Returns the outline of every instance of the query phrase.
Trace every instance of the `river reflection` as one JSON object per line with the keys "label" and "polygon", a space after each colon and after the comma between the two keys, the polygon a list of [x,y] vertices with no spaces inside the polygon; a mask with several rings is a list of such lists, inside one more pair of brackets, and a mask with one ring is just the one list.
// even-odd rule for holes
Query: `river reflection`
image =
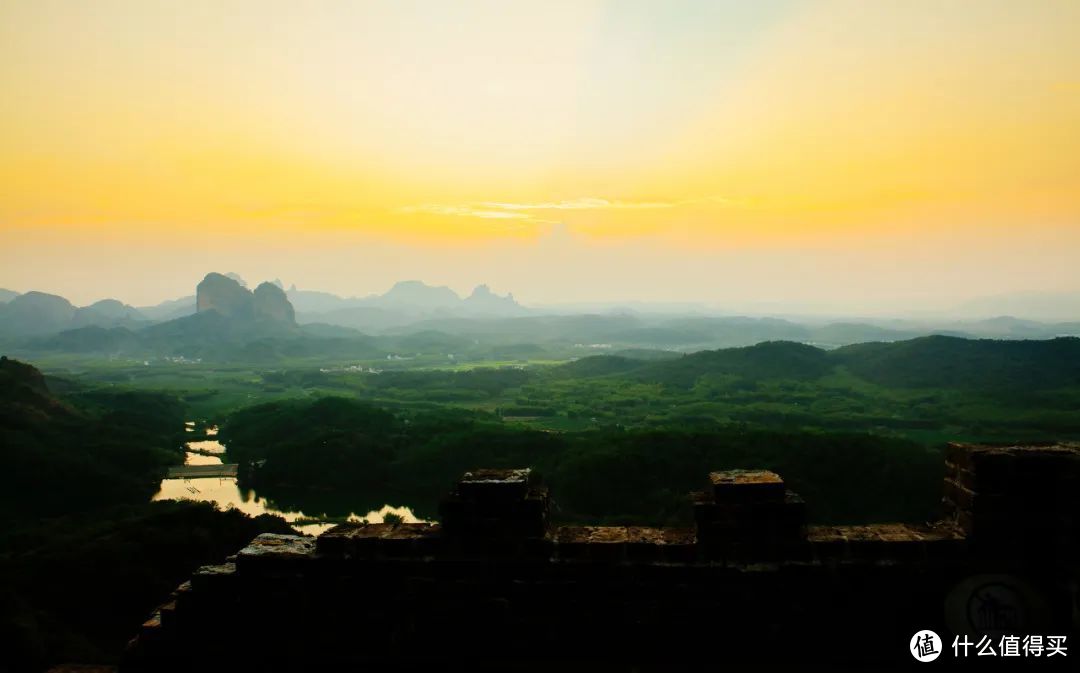
{"label": "river reflection", "polygon": [[[382,523],[389,514],[409,523],[424,522],[408,507],[387,504],[378,509],[361,514],[353,512],[346,517],[335,517],[335,521],[328,521],[326,515],[321,513],[307,513],[297,510],[279,510],[267,500],[258,496],[253,489],[241,489],[236,478],[201,478],[197,479],[163,479],[157,492],[151,500],[184,499],[216,503],[221,509],[235,508],[251,516],[270,514],[281,516],[300,532],[316,536],[343,520],[357,522]],[[185,459],[185,465],[222,464],[225,448],[218,440],[189,441]],[[207,436],[216,436],[217,430],[214,426],[205,431]]]}
{"label": "river reflection", "polygon": [[220,456],[212,455],[206,455],[190,452],[185,453],[185,465],[209,465],[224,464]]}
{"label": "river reflection", "polygon": [[225,452],[225,448],[218,440],[205,440],[201,441],[193,441],[187,443],[188,448],[193,451],[219,454],[223,454]]}
{"label": "river reflection", "polygon": [[[336,522],[324,521],[324,515],[317,513],[308,514],[302,511],[284,511],[276,509],[266,500],[258,496],[253,489],[240,489],[236,478],[202,478],[198,479],[163,479],[158,492],[153,496],[152,500],[184,499],[216,503],[222,509],[235,508],[251,516],[270,514],[281,516],[300,532],[317,535],[333,526]],[[388,505],[360,514],[353,512],[346,517],[347,521],[377,523],[384,522],[386,515],[398,516],[406,523],[422,522],[409,507]],[[219,458],[188,453],[186,464],[213,464],[222,462]]]}

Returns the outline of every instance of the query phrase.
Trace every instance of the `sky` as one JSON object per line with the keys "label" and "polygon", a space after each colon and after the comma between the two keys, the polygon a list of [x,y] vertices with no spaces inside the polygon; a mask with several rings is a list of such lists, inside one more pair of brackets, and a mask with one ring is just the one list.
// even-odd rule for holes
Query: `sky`
{"label": "sky", "polygon": [[80,305],[109,296],[140,306],[187,294],[212,269],[352,296],[384,291],[397,280],[418,279],[465,293],[481,282],[528,303],[641,300],[858,312],[946,308],[971,297],[1011,293],[1080,291],[1080,3],[1070,0],[742,1],[522,0],[491,2],[94,1],[1,0],[0,22],[0,287],[60,293]]}

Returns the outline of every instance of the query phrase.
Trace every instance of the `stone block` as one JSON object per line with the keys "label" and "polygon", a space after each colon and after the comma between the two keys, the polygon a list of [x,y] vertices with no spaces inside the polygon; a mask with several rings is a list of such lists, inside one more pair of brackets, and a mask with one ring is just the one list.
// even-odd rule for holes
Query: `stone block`
{"label": "stone block", "polygon": [[[1044,488],[1069,482],[1075,479],[1080,465],[1080,448],[1073,444],[1018,446],[957,444],[949,445],[947,453],[947,478],[977,493],[988,495],[1015,493],[1022,491],[1034,493]],[[956,466],[951,472],[949,465]]]}
{"label": "stone block", "polygon": [[531,471],[528,467],[521,469],[479,469],[466,472],[459,481],[457,485],[457,494],[464,499],[476,501],[508,501],[519,500],[525,497],[529,489]]}
{"label": "stone block", "polygon": [[1006,449],[988,448],[972,451],[969,470],[972,476],[971,490],[985,494],[1006,493],[1012,490],[1016,475],[1016,461],[1014,452]]}
{"label": "stone block", "polygon": [[326,556],[349,557],[369,557],[375,554],[378,540],[390,528],[389,524],[350,523],[337,525],[319,535],[316,541],[316,550],[318,554]]}
{"label": "stone block", "polygon": [[696,562],[698,555],[697,535],[695,529],[683,528],[664,528],[663,533],[663,546],[661,550],[661,560],[666,563],[675,563],[684,564]]}
{"label": "stone block", "polygon": [[176,600],[170,600],[157,607],[157,611],[163,628],[175,627],[177,623],[177,604]]}
{"label": "stone block", "polygon": [[503,537],[542,536],[548,528],[549,497],[545,488],[534,488],[526,491],[521,498],[502,500],[473,500],[459,494],[449,494],[440,504],[440,514],[443,528],[448,535]]}
{"label": "stone block", "polygon": [[922,561],[924,557],[924,543],[922,535],[911,527],[904,524],[876,524],[872,525],[845,527],[845,535],[848,545],[849,560],[857,562],[890,563],[910,563]]}
{"label": "stone block", "polygon": [[147,620],[143,622],[140,628],[138,636],[139,645],[142,647],[154,647],[159,645],[165,638],[166,631],[163,625],[160,613],[155,611]]}
{"label": "stone block", "polygon": [[226,564],[200,566],[192,575],[191,583],[193,590],[199,593],[215,594],[226,590],[235,589],[237,567],[235,563],[224,563]]}
{"label": "stone block", "polygon": [[787,491],[781,501],[763,501],[748,503],[723,503],[697,502],[693,505],[699,539],[706,541],[717,540],[727,540],[732,541],[795,538],[801,537],[805,523],[806,513],[804,500],[795,493]]}
{"label": "stone block", "polygon": [[661,550],[664,543],[664,530],[660,528],[655,528],[631,526],[627,528],[626,556],[628,561],[635,562],[653,562],[661,560]]}
{"label": "stone block", "polygon": [[784,482],[776,473],[765,470],[729,470],[709,473],[715,503],[752,503],[784,500],[785,490]]}
{"label": "stone block", "polygon": [[807,531],[807,540],[813,551],[813,555],[819,562],[827,564],[836,563],[848,559],[847,539],[844,527],[836,526],[808,526]]}
{"label": "stone block", "polygon": [[440,524],[416,523],[403,523],[395,526],[385,535],[381,537],[380,551],[383,556],[398,557],[430,556],[439,550],[442,533]]}
{"label": "stone block", "polygon": [[974,501],[974,491],[956,479],[946,478],[944,484],[944,503],[950,513],[960,509],[970,510]]}
{"label": "stone block", "polygon": [[299,572],[315,556],[316,538],[310,537],[265,533],[258,536],[246,547],[237,554],[237,569],[242,573],[250,572],[263,575],[278,574],[291,574]]}
{"label": "stone block", "polygon": [[968,540],[965,534],[954,522],[941,521],[926,527],[922,532],[924,544],[924,553],[928,563],[937,563],[946,565],[961,562],[968,558]]}
{"label": "stone block", "polygon": [[562,527],[555,532],[556,554],[560,560],[605,562],[606,563],[617,563],[625,559],[629,530],[625,527],[585,526],[583,527]]}

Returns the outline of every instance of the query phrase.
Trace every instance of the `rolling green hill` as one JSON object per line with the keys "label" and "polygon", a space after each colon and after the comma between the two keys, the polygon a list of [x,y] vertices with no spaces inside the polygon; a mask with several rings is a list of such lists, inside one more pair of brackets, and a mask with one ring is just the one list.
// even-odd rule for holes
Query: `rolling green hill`
{"label": "rolling green hill", "polygon": [[900,342],[858,344],[841,348],[830,354],[830,360],[846,367],[854,374],[868,381],[891,387],[922,387],[1030,390],[1080,385],[1080,338],[1069,337],[1046,340],[974,340],[943,336],[930,336]]}
{"label": "rolling green hill", "polygon": [[143,502],[152,495],[167,466],[182,460],[183,410],[178,400],[162,393],[146,391],[84,391],[61,400],[51,394],[40,372],[33,367],[4,357],[0,359],[0,458],[9,474],[19,475],[0,491],[0,519],[28,515],[59,514],[107,504]]}
{"label": "rolling green hill", "polygon": [[699,377],[709,374],[731,375],[753,380],[772,379],[815,379],[828,373],[831,368],[827,352],[818,348],[799,343],[778,341],[761,343],[754,346],[697,352],[675,360],[655,362],[632,373],[630,377],[640,381],[655,382],[683,388],[691,387]]}
{"label": "rolling green hill", "polygon": [[976,340],[944,336],[930,336],[903,341],[856,344],[829,351],[795,342],[764,342],[754,346],[697,352],[673,359],[649,363],[624,357],[592,356],[559,367],[564,376],[592,376],[622,374],[633,380],[689,388],[702,377],[711,375],[734,376],[753,381],[772,380],[815,380],[843,367],[859,378],[881,386],[915,388],[1042,389],[1080,385],[1080,338],[1068,337],[1046,340]]}

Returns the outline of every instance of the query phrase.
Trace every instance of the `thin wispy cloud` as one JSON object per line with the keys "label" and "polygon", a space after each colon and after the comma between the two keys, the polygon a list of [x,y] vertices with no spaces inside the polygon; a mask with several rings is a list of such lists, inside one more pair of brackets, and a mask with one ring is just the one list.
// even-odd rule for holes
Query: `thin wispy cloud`
{"label": "thin wispy cloud", "polygon": [[468,206],[460,206],[433,204],[426,204],[415,206],[402,207],[399,212],[406,214],[415,214],[419,213],[439,215],[475,217],[485,219],[531,219],[529,215],[512,211],[508,209],[496,209]]}
{"label": "thin wispy cloud", "polygon": [[676,206],[677,202],[654,201],[644,202],[625,201],[586,197],[582,198],[562,201],[550,202],[521,203],[503,202],[485,202],[478,204],[487,207],[513,211],[528,210],[603,210],[626,209],[651,209],[668,208]]}
{"label": "thin wispy cloud", "polygon": [[402,207],[397,211],[406,214],[421,213],[439,215],[473,217],[487,219],[519,219],[550,224],[551,220],[540,219],[530,214],[529,211],[648,210],[670,209],[701,204],[713,204],[730,207],[743,207],[747,205],[746,201],[716,196],[689,199],[648,201],[636,201],[616,200],[594,197],[585,197],[561,201],[519,202],[484,201],[461,205],[425,204]]}

